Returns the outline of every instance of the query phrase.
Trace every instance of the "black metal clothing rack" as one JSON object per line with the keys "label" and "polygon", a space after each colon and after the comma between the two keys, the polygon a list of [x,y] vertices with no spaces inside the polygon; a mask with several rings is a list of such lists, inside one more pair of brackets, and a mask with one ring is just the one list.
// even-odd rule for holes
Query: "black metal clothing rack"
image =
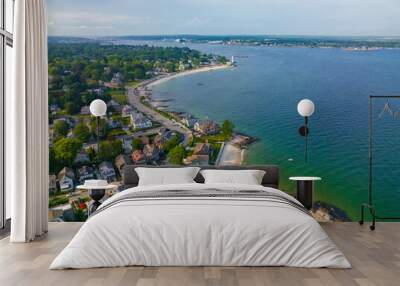
{"label": "black metal clothing rack", "polygon": [[368,187],[368,203],[363,203],[361,206],[361,220],[358,222],[362,225],[364,222],[365,209],[368,209],[372,218],[372,223],[370,227],[371,230],[375,230],[376,219],[383,220],[391,220],[400,219],[400,217],[386,217],[377,215],[376,208],[373,203],[373,198],[372,194],[373,190],[373,134],[373,99],[387,99],[385,100],[393,99],[400,99],[400,95],[370,95],[369,98],[369,156],[368,154],[369,160]]}

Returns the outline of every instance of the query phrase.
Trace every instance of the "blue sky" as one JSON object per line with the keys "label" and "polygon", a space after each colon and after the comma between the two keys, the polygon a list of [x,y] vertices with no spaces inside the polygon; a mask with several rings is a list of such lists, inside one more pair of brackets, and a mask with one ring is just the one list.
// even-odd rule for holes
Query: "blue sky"
{"label": "blue sky", "polygon": [[358,36],[363,35],[400,36],[400,0],[113,0],[47,0],[48,10],[49,35],[87,36],[110,35],[149,35],[172,34],[247,34],[314,35],[351,35]]}

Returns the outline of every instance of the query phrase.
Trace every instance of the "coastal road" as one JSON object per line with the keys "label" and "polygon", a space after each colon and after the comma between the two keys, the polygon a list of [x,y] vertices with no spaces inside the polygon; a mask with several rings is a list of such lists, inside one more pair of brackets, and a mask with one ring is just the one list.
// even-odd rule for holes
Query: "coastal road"
{"label": "coastal road", "polygon": [[127,94],[129,101],[129,103],[139,111],[144,114],[153,121],[156,121],[166,128],[172,131],[175,131],[184,135],[184,140],[183,144],[187,146],[190,136],[191,138],[192,131],[188,128],[181,124],[173,121],[163,116],[153,109],[141,103],[140,98],[140,94],[136,95],[134,91],[136,89],[132,87],[127,87]]}
{"label": "coastal road", "polygon": [[160,133],[162,127],[156,127],[158,128],[153,128],[140,131],[136,131],[133,133],[131,135],[136,138],[139,137],[145,136],[149,136]]}

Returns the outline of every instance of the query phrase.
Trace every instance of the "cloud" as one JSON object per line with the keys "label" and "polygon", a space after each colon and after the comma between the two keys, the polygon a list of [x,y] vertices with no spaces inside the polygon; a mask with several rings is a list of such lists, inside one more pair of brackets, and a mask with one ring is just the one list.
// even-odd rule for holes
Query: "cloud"
{"label": "cloud", "polygon": [[268,34],[347,35],[399,35],[400,18],[398,14],[400,7],[400,0],[293,0],[152,0],[148,1],[138,0],[47,0],[49,20],[49,33],[53,35],[101,35],[105,33],[111,35],[196,33],[203,34]]}
{"label": "cloud", "polygon": [[92,26],[97,26],[115,24],[132,24],[145,23],[151,20],[150,18],[146,17],[136,17],[128,15],[120,14],[114,14],[94,12],[52,12],[49,16],[49,23],[52,23],[52,25],[83,25],[87,27]]}
{"label": "cloud", "polygon": [[211,20],[210,18],[197,17],[193,17],[195,18],[192,18],[186,22],[186,25],[190,27],[202,27],[206,25],[210,24]]}

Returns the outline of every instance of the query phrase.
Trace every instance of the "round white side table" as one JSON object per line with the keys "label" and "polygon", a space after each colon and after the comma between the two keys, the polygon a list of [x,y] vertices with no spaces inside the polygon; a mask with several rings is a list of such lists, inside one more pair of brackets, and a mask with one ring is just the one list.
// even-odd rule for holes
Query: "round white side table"
{"label": "round white side table", "polygon": [[97,210],[97,209],[101,204],[100,200],[104,197],[105,193],[106,190],[115,188],[118,186],[106,184],[83,184],[85,185],[80,185],[75,188],[80,189],[82,189],[87,190],[89,195],[92,200],[92,201],[89,206],[88,211],[88,216],[89,216]]}
{"label": "round white side table", "polygon": [[297,200],[303,204],[306,209],[311,210],[313,205],[314,187],[314,182],[322,179],[319,177],[311,177],[303,176],[301,177],[290,177],[289,180],[296,181],[297,183]]}

